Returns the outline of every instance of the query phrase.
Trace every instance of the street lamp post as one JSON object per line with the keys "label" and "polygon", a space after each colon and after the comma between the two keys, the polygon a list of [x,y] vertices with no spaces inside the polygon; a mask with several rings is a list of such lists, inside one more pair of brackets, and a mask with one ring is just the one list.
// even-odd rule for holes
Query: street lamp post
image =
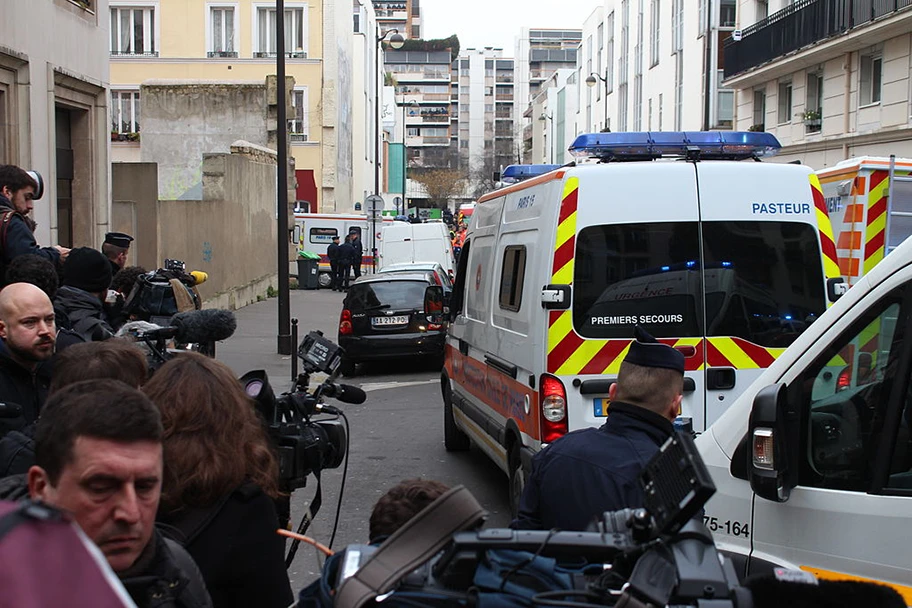
{"label": "street lamp post", "polygon": [[608,125],[608,105],[609,83],[608,71],[606,70],[605,77],[597,73],[593,72],[587,77],[585,81],[588,86],[592,87],[596,85],[599,80],[604,84],[604,115],[603,132],[610,132]]}
{"label": "street lamp post", "polygon": [[[380,64],[380,57],[382,50],[382,43],[389,36],[389,45],[394,49],[402,48],[405,41],[403,36],[395,29],[391,29],[376,37],[374,84],[375,90],[375,173],[374,196],[380,196],[380,162],[381,146],[380,129],[381,115],[380,111],[381,105],[381,92],[380,81],[381,77]],[[376,245],[376,215],[373,213],[371,240],[371,249],[374,271],[376,271],[377,250]]]}
{"label": "street lamp post", "polygon": [[539,117],[539,121],[549,121],[549,127],[547,135],[548,145],[548,163],[553,163],[553,115],[543,112]]}

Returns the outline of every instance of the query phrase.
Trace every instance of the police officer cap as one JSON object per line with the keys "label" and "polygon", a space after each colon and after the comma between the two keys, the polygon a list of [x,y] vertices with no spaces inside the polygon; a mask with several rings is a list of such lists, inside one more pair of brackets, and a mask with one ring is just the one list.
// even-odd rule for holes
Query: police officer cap
{"label": "police officer cap", "polygon": [[676,349],[659,342],[641,327],[638,324],[635,328],[635,341],[631,343],[628,353],[625,357],[625,361],[644,367],[662,368],[671,369],[684,374],[684,355]]}
{"label": "police officer cap", "polygon": [[333,235],[331,240],[336,241],[337,241],[341,238],[337,235]]}
{"label": "police officer cap", "polygon": [[134,239],[133,237],[124,233],[114,232],[106,233],[104,242],[113,245],[124,248],[129,248],[131,243]]}

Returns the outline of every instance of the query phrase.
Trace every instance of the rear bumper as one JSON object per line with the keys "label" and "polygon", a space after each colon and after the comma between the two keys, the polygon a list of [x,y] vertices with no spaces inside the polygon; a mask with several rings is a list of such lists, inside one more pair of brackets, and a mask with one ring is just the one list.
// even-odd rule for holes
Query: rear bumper
{"label": "rear bumper", "polygon": [[345,351],[348,359],[355,362],[379,360],[399,357],[414,356],[439,356],[443,355],[446,336],[445,332],[436,332],[430,332],[373,336],[339,336],[339,344]]}

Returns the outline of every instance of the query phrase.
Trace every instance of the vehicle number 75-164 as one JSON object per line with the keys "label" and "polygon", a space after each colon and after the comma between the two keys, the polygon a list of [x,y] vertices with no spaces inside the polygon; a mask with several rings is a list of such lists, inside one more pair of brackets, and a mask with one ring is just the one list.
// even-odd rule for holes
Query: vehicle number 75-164
{"label": "vehicle number 75-164", "polygon": [[720,521],[717,517],[703,516],[704,524],[711,532],[720,532],[729,535],[742,536],[749,539],[749,524],[740,522],[728,520]]}

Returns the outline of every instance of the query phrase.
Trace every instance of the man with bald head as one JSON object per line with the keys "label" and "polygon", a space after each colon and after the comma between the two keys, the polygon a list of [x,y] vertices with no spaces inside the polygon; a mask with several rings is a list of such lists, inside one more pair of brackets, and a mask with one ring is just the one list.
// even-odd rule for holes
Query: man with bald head
{"label": "man with bald head", "polygon": [[13,430],[19,430],[36,421],[40,410],[46,398],[51,378],[49,362],[54,353],[56,336],[55,317],[53,306],[46,293],[36,286],[28,283],[14,283],[0,290],[0,409],[5,410],[0,412],[0,437]]}

